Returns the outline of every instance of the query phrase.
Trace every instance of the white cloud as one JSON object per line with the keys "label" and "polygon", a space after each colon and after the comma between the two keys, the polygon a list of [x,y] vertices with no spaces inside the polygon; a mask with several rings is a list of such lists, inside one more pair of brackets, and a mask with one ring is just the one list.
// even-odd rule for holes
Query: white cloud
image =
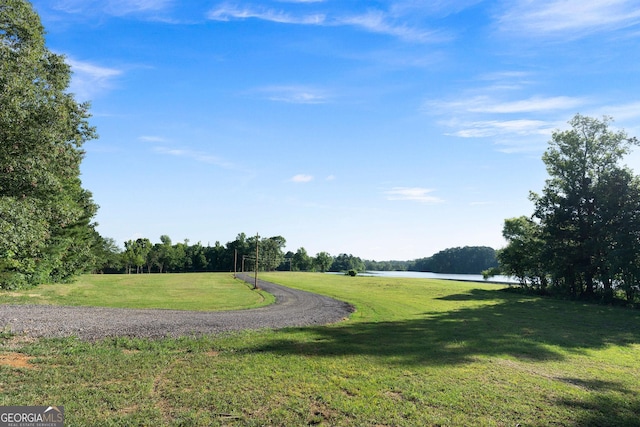
{"label": "white cloud", "polygon": [[612,117],[617,122],[621,122],[632,121],[636,123],[640,120],[640,101],[636,101],[622,104],[607,105],[599,108],[592,114],[598,116],[607,115]]}
{"label": "white cloud", "polygon": [[304,174],[300,174],[293,176],[290,180],[291,182],[300,183],[304,183],[312,181],[314,179],[313,176]]}
{"label": "white cloud", "polygon": [[486,104],[477,106],[469,110],[473,112],[498,113],[517,113],[564,110],[572,109],[582,105],[586,102],[582,99],[563,96],[553,97],[543,97],[535,96],[530,98],[521,100],[506,102],[490,102]]}
{"label": "white cloud", "polygon": [[121,70],[99,66],[88,62],[75,60],[67,57],[66,61],[70,66],[73,73],[69,91],[73,93],[81,100],[87,100],[106,90],[111,89],[115,78],[124,73]]}
{"label": "white cloud", "polygon": [[150,136],[145,135],[138,137],[138,140],[145,142],[152,142],[156,143],[161,142],[168,142],[168,140],[162,137],[156,136]]}
{"label": "white cloud", "polygon": [[480,80],[495,82],[503,76],[508,81],[507,88],[499,88],[494,85],[470,91],[468,96],[459,96],[455,99],[437,100],[426,101],[423,105],[424,112],[430,115],[446,117],[438,123],[449,129],[445,134],[462,138],[490,138],[500,151],[511,153],[515,152],[538,151],[543,149],[554,129],[558,128],[575,113],[587,107],[595,101],[584,97],[529,95],[518,98],[517,94],[524,92],[529,83],[523,83],[521,88],[516,87],[530,77],[527,72],[498,72],[481,76]]}
{"label": "white cloud", "polygon": [[185,149],[170,148],[158,146],[153,149],[159,153],[178,157],[182,157],[194,160],[203,163],[214,165],[226,169],[236,169],[236,166],[232,163],[225,160],[217,156],[204,152]]}
{"label": "white cloud", "polygon": [[443,202],[443,200],[437,197],[428,194],[431,193],[435,190],[425,188],[415,187],[395,187],[385,192],[388,200],[403,200],[414,201],[427,204],[434,204]]}
{"label": "white cloud", "polygon": [[257,89],[254,91],[263,95],[268,99],[272,101],[300,104],[321,104],[329,102],[330,96],[323,90],[308,86],[294,85],[270,86]]}
{"label": "white cloud", "polygon": [[263,8],[258,9],[247,7],[241,8],[236,6],[224,5],[210,11],[207,16],[210,20],[227,21],[234,19],[248,19],[252,18],[262,20],[279,23],[289,24],[312,25],[320,25],[325,21],[326,17],[322,14],[298,15],[293,15],[286,12]]}
{"label": "white cloud", "polygon": [[345,25],[358,27],[370,32],[389,35],[408,41],[415,42],[435,42],[443,41],[449,38],[436,31],[431,31],[405,25],[393,23],[389,18],[388,14],[381,11],[373,11],[363,14],[339,18],[331,24],[334,25]]}
{"label": "white cloud", "polygon": [[73,14],[103,12],[115,16],[122,16],[135,13],[156,12],[164,10],[171,6],[174,0],[58,0],[53,6],[54,9],[67,13]]}
{"label": "white cloud", "polygon": [[439,111],[443,109],[451,111],[478,113],[496,113],[501,114],[524,113],[543,112],[573,109],[586,104],[586,100],[582,98],[567,97],[565,96],[549,97],[535,96],[525,99],[509,101],[500,101],[488,96],[476,96],[471,98],[467,98],[451,101],[429,101],[425,103],[425,109],[429,111]]}
{"label": "white cloud", "polygon": [[539,0],[535,1],[525,0],[518,0],[505,3],[509,7],[498,17],[498,24],[501,29],[510,32],[521,33],[526,36],[562,36],[570,39],[605,31],[613,31],[631,27],[640,24],[640,9],[636,0]]}
{"label": "white cloud", "polygon": [[468,122],[458,124],[459,129],[451,134],[460,137],[466,138],[491,137],[501,135],[526,136],[527,135],[550,135],[555,126],[555,122],[551,122],[540,120],[531,120],[522,119],[518,120],[492,120]]}
{"label": "white cloud", "polygon": [[[263,7],[257,7],[247,6],[243,7],[227,4],[223,4],[213,9],[206,15],[210,20],[223,21],[250,19],[255,19],[284,24],[331,26],[351,26],[370,32],[388,35],[412,42],[438,42],[450,39],[438,31],[432,31],[397,23],[395,17],[385,11],[373,10],[361,14],[329,16],[325,13],[309,13],[297,14],[280,10],[276,10]],[[312,3],[312,1],[297,1],[294,3]]]}

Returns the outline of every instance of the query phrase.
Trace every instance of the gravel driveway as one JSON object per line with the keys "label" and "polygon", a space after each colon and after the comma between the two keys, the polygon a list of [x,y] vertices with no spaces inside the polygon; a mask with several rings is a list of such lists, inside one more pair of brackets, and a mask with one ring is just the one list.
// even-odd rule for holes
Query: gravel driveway
{"label": "gravel driveway", "polygon": [[[275,304],[258,308],[233,311],[209,312],[154,309],[134,309],[37,305],[0,305],[0,328],[4,328],[14,333],[35,337],[60,337],[75,336],[84,340],[96,340],[107,337],[123,336],[149,338],[156,338],[201,335],[247,329],[278,328],[294,326],[320,325],[337,322],[349,316],[353,311],[353,307],[347,303],[323,296],[282,286],[259,280],[258,287],[274,295],[276,299]],[[253,284],[253,277],[237,275],[243,280]]]}

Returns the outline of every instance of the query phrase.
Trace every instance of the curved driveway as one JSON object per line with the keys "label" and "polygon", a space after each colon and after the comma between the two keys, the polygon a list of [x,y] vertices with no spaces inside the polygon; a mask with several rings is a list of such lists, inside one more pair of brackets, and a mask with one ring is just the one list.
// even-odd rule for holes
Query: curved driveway
{"label": "curved driveway", "polygon": [[[37,337],[57,337],[76,336],[84,340],[95,340],[107,337],[123,336],[149,338],[188,336],[211,334],[234,330],[292,327],[333,323],[346,318],[353,312],[353,307],[347,303],[323,296],[282,286],[259,280],[258,287],[274,295],[276,299],[274,304],[258,308],[233,311],[210,312],[151,309],[134,309],[37,305],[0,305],[0,328],[8,329],[14,333]],[[240,279],[253,283],[253,277],[238,275]]]}

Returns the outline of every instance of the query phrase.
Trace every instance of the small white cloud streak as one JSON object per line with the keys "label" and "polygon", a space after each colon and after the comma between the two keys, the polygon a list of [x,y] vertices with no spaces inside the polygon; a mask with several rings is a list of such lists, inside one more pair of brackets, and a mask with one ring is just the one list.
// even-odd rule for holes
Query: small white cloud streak
{"label": "small white cloud streak", "polygon": [[498,18],[498,25],[502,30],[527,36],[565,36],[571,40],[586,35],[606,31],[615,31],[640,24],[640,9],[636,0],[539,0],[535,1],[525,0],[519,0],[506,3],[508,7]]}
{"label": "small white cloud streak", "polygon": [[521,136],[530,135],[551,135],[552,131],[555,127],[553,123],[540,120],[529,120],[523,119],[521,120],[507,120],[501,121],[497,120],[477,121],[459,124],[458,127],[462,127],[457,131],[450,134],[452,135],[465,138],[490,137],[500,135],[517,135]]}
{"label": "small white cloud streak", "polygon": [[74,14],[80,14],[93,13],[101,11],[107,14],[115,16],[123,16],[134,13],[157,12],[166,9],[172,4],[174,0],[59,0],[51,6],[56,10],[67,13]]}
{"label": "small white cloud streak", "polygon": [[106,2],[105,9],[112,14],[117,15],[125,15],[130,13],[165,10],[174,0],[110,0]]}
{"label": "small white cloud streak", "polygon": [[544,97],[536,96],[525,99],[513,101],[499,101],[487,96],[477,96],[472,98],[463,100],[426,102],[424,106],[426,110],[431,110],[438,111],[443,109],[448,110],[463,111],[475,113],[497,113],[501,114],[541,112],[573,109],[585,105],[587,101],[582,98],[575,98],[563,96],[553,97]]}
{"label": "small white cloud streak", "polygon": [[617,105],[607,105],[600,108],[593,114],[599,116],[606,115],[610,116],[617,122],[633,121],[637,121],[640,117],[640,101]]}
{"label": "small white cloud streak", "polygon": [[259,10],[246,7],[242,8],[234,6],[224,5],[210,11],[207,15],[208,19],[219,21],[229,21],[233,19],[248,19],[252,18],[256,19],[285,24],[314,25],[320,25],[325,21],[326,16],[322,14],[316,14],[296,16],[281,11],[277,11],[270,9],[265,9]]}
{"label": "small white cloud streak", "polygon": [[311,3],[322,3],[326,1],[324,0],[277,0],[278,2],[283,3],[298,3],[302,4]]}
{"label": "small white cloud streak", "polygon": [[306,183],[311,181],[315,178],[313,176],[304,174],[297,174],[290,179],[291,182],[298,183]]}
{"label": "small white cloud streak", "polygon": [[236,169],[234,164],[214,155],[198,151],[168,148],[166,147],[158,146],[153,149],[159,153],[178,157],[182,157],[194,160],[202,163],[211,164],[226,169]]}
{"label": "small white cloud streak", "polygon": [[443,41],[448,38],[434,31],[428,31],[402,25],[395,25],[389,22],[387,14],[380,11],[373,11],[365,14],[348,17],[344,17],[336,20],[334,25],[346,25],[358,27],[370,32],[390,35],[408,41],[418,42],[439,41]]}
{"label": "small white cloud streak", "polygon": [[323,90],[311,87],[305,86],[289,85],[291,86],[270,86],[256,89],[255,92],[263,95],[268,99],[272,101],[299,104],[323,104],[329,102],[330,96]]}
{"label": "small white cloud streak", "polygon": [[434,191],[433,189],[422,188],[418,187],[395,187],[385,192],[388,200],[394,201],[399,200],[414,201],[426,204],[433,204],[442,203],[443,200],[437,197],[428,194]]}
{"label": "small white cloud streak", "polygon": [[121,70],[99,66],[88,62],[72,59],[67,57],[65,60],[69,65],[73,73],[70,86],[70,92],[74,93],[79,99],[86,100],[106,90],[111,89],[113,80],[124,73]]}
{"label": "small white cloud streak", "polygon": [[162,137],[154,136],[148,136],[145,135],[138,137],[138,140],[145,142],[151,142],[155,143],[162,142],[168,142],[168,140]]}

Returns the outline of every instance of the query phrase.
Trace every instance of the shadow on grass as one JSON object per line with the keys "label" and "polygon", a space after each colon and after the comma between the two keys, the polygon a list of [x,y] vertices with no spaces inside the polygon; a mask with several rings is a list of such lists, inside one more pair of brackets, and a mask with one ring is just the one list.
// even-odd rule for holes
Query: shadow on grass
{"label": "shadow on grass", "polygon": [[640,426],[640,420],[638,416],[640,412],[640,403],[637,398],[636,392],[625,388],[620,383],[596,380],[592,381],[570,378],[560,378],[560,380],[586,389],[592,392],[587,399],[581,400],[564,398],[559,400],[558,403],[572,409],[574,416],[574,427],[605,426],[610,427],[621,426]]}
{"label": "shadow on grass", "polygon": [[287,330],[286,335],[293,333],[301,335],[273,340],[252,349],[256,351],[317,356],[368,355],[384,359],[385,363],[442,365],[465,363],[478,356],[509,356],[531,360],[563,360],[563,351],[581,352],[587,349],[602,348],[608,345],[627,345],[640,342],[640,313],[635,311],[534,297],[523,297],[492,290],[474,290],[468,293],[448,296],[440,299],[447,301],[487,301],[484,305],[437,312],[425,312],[413,319],[400,321],[341,324],[328,327],[311,327]]}

